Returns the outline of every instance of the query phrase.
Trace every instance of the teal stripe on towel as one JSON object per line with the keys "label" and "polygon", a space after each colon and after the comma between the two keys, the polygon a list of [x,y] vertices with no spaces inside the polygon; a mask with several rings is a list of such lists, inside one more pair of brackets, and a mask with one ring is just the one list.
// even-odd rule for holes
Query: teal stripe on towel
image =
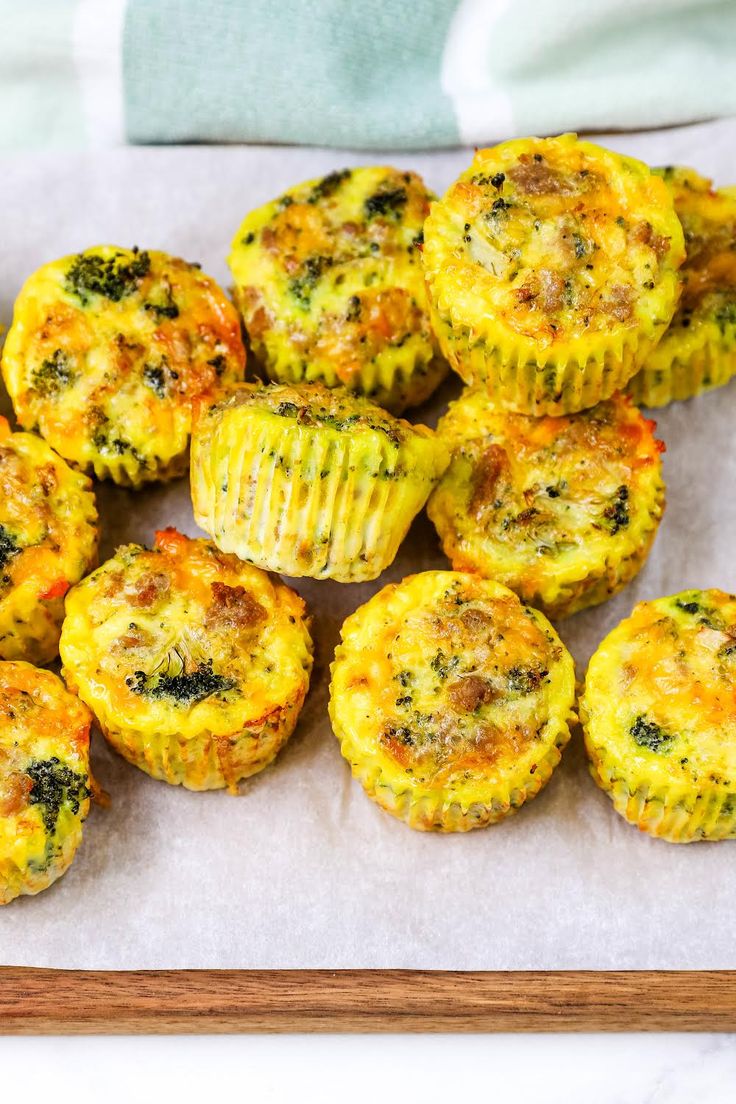
{"label": "teal stripe on towel", "polygon": [[415,148],[456,144],[458,136],[452,105],[440,88],[442,50],[454,5],[446,0],[411,0],[407,4],[341,0],[282,0],[242,3],[226,0],[191,3],[181,0],[129,0],[124,37],[125,108],[128,139],[134,142],[186,142],[191,140],[307,143],[366,148],[373,146]]}

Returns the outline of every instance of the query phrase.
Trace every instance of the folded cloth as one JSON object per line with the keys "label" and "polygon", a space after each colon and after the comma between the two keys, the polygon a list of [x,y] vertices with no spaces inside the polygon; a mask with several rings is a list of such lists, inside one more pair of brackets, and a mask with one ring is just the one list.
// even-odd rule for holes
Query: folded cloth
{"label": "folded cloth", "polygon": [[736,4],[731,0],[409,0],[35,0],[0,0],[0,148],[175,142],[277,142],[364,148],[420,148],[489,142],[516,134],[650,128],[736,113]]}

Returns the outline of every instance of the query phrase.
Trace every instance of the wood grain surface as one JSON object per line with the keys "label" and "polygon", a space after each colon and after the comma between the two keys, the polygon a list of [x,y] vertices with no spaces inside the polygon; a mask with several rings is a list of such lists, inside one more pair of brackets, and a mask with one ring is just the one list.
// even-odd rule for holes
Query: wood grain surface
{"label": "wood grain surface", "polygon": [[280,1032],[700,1031],[736,1031],[736,971],[688,972],[497,972],[345,971],[199,971],[94,972],[0,967],[0,1034],[66,1034]]}

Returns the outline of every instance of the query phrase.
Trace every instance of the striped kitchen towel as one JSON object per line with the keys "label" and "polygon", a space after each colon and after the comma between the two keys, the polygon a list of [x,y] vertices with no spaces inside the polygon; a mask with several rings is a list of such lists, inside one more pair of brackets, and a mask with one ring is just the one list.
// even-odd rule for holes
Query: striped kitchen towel
{"label": "striped kitchen towel", "polygon": [[0,0],[0,149],[176,142],[257,142],[300,143],[360,148],[424,148],[488,142],[517,134],[580,130],[643,129],[736,113],[736,2],[730,0],[226,0]]}

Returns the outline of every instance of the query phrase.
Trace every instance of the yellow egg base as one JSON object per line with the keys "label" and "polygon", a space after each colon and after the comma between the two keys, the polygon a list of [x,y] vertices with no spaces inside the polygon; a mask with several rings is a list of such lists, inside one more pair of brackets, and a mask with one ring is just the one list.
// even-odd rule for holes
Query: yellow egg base
{"label": "yellow egg base", "polygon": [[[567,414],[591,407],[626,386],[658,342],[675,311],[680,290],[677,270],[684,257],[682,230],[665,185],[642,163],[567,134],[551,139],[519,138],[477,153],[474,161],[431,210],[426,222],[423,257],[434,329],[441,349],[455,371],[471,386],[485,386],[493,403],[501,409],[538,416]],[[586,164],[601,170],[624,209],[650,219],[660,233],[671,240],[666,261],[658,275],[657,284],[638,296],[640,312],[636,325],[617,325],[580,330],[579,323],[567,339],[558,333],[552,341],[539,322],[532,329],[517,328],[505,307],[490,311],[484,271],[459,255],[461,214],[466,213],[470,225],[479,213],[463,190],[477,173],[509,172],[508,165],[543,148],[552,161],[570,169],[577,164],[576,155],[586,158]]]}
{"label": "yellow egg base", "polygon": [[138,489],[148,484],[168,482],[181,477],[186,473],[189,463],[189,442],[182,451],[166,461],[148,457],[145,469],[134,459],[124,455],[119,458],[103,457],[97,454],[89,466],[89,471],[99,480],[110,480],[120,486],[132,489]]}
{"label": "yellow egg base", "polygon": [[[358,647],[363,661],[369,665],[371,648],[375,647],[371,623],[392,600],[396,587],[391,584],[351,615],[343,627],[343,641],[337,647],[331,669],[331,683],[328,709],[333,731],[354,778],[361,784],[368,796],[387,812],[419,831],[462,832],[492,825],[515,813],[544,788],[559,763],[577,717],[574,711],[574,666],[571,658],[543,614],[533,611],[533,620],[548,630],[553,640],[562,646],[562,654],[555,671],[556,684],[550,696],[544,742],[534,760],[535,769],[530,775],[528,757],[524,757],[504,771],[503,777],[492,783],[486,776],[472,775],[456,787],[434,786],[409,777],[397,761],[377,747],[353,707],[349,687],[343,680]],[[490,595],[509,594],[508,589],[490,579],[479,583]],[[350,645],[345,642],[345,630],[358,626]],[[400,587],[420,581],[422,576],[410,576]],[[426,572],[427,579],[439,575],[450,577],[450,572]]]}
{"label": "yellow egg base", "polygon": [[112,747],[129,762],[155,779],[196,791],[228,788],[231,793],[237,793],[239,783],[260,772],[272,763],[293,732],[308,689],[305,683],[300,693],[280,709],[274,711],[259,724],[252,724],[235,733],[224,735],[203,731],[190,738],[177,733],[159,734],[127,725],[123,728],[117,723],[114,711],[96,709],[97,720],[105,737]]}
{"label": "yellow egg base", "polygon": [[[153,482],[167,482],[180,476],[187,470],[193,403],[213,396],[221,387],[244,377],[245,356],[236,309],[213,280],[179,259],[153,249],[139,254],[151,262],[145,279],[165,280],[170,293],[172,278],[180,301],[175,314],[155,322],[138,289],[114,299],[96,291],[87,292],[83,301],[66,287],[68,267],[78,258],[95,256],[109,262],[118,255],[128,261],[139,253],[109,245],[99,245],[45,264],[29,276],[15,301],[13,321],[3,347],[0,367],[18,421],[25,429],[39,433],[70,465],[101,480],[136,489]],[[70,389],[50,398],[33,383],[33,365],[48,352],[49,334],[58,333],[59,351],[80,361],[75,370],[84,390]],[[165,363],[179,382],[180,391],[161,402],[142,381],[132,387],[133,371],[117,367],[118,344],[121,340],[139,358]],[[90,420],[100,402],[99,414],[105,416],[104,406],[116,402],[108,424],[113,438],[103,446],[93,439]],[[204,378],[202,361],[222,347],[222,371],[218,376],[209,359]],[[123,444],[117,436],[124,429],[127,438]]]}
{"label": "yellow egg base", "polygon": [[82,841],[83,831],[82,822],[87,815],[90,803],[88,798],[80,807],[82,811],[81,821],[78,817],[65,816],[64,821],[69,825],[62,840],[57,847],[53,860],[49,862],[45,870],[35,872],[26,864],[20,865],[11,858],[0,860],[0,906],[8,904],[20,896],[33,896],[48,888],[68,871]]}
{"label": "yellow egg base", "polygon": [[[591,775],[626,821],[654,837],[675,843],[736,838],[736,796],[733,792],[733,691],[723,679],[714,654],[707,648],[695,654],[691,636],[680,637],[677,626],[689,627],[691,616],[715,617],[733,608],[733,598],[720,591],[692,591],[640,604],[604,638],[591,658],[578,706]],[[687,737],[682,749],[663,756],[621,738],[622,715],[630,709],[659,718],[669,702],[674,703],[664,715],[666,727],[682,724]],[[677,606],[678,600],[701,602],[716,612],[705,614]],[[717,630],[703,620],[701,631],[728,640],[727,629]],[[733,625],[733,613],[726,612],[726,625]],[[636,677],[647,679],[643,690]]]}
{"label": "yellow egg base", "polygon": [[[354,393],[367,396],[374,402],[396,415],[403,413],[407,408],[420,405],[430,397],[448,374],[449,364],[441,355],[433,356],[429,360],[416,354],[412,347],[416,342],[409,341],[402,347],[385,349],[375,363],[367,362],[361,366],[360,373],[347,379],[338,376],[334,362],[325,357],[312,358],[305,367],[303,360],[294,358],[292,345],[287,335],[274,331],[260,343],[251,343],[258,364],[272,382],[294,384],[320,382],[329,387],[344,387]],[[238,303],[237,288],[233,296]]]}
{"label": "yellow egg base", "polygon": [[[523,602],[558,620],[605,601],[620,591],[641,569],[651,549],[665,507],[665,487],[661,476],[660,447],[653,435],[654,423],[647,422],[627,400],[619,395],[611,401],[616,418],[614,436],[636,425],[642,434],[639,447],[628,456],[627,489],[636,491],[629,501],[629,523],[615,537],[599,532],[581,535],[573,528],[571,532],[579,541],[574,556],[538,555],[538,550],[525,541],[502,543],[486,531],[481,520],[474,521],[469,505],[475,469],[463,452],[490,433],[488,440],[501,440],[503,452],[513,457],[518,447],[518,416],[501,414],[490,405],[482,389],[463,393],[440,420],[436,432],[454,454],[447,471],[427,502],[427,514],[437,530],[444,551],[455,571],[475,573],[497,581],[513,590]],[[572,449],[555,469],[541,465],[536,471],[535,481],[555,480],[573,473],[583,452]],[[587,414],[579,413],[572,424],[585,425]],[[528,425],[544,425],[522,416]],[[529,464],[521,463],[520,467],[529,471]],[[568,536],[563,526],[560,537]]]}
{"label": "yellow egg base", "polygon": [[[640,541],[630,549],[623,558],[608,558],[602,569],[592,571],[583,578],[576,581],[549,580],[545,586],[526,586],[522,575],[513,577],[495,573],[488,573],[518,594],[524,603],[542,611],[546,616],[555,620],[563,619],[583,610],[602,604],[623,590],[640,571],[647,559],[657,531],[658,521],[664,506],[664,485],[661,490],[651,516],[657,519],[639,531]],[[454,551],[451,536],[443,538],[443,550],[450,560],[454,569],[460,571],[479,571],[476,561],[471,563],[463,553]],[[429,515],[437,526],[436,517]]]}
{"label": "yellow egg base", "polygon": [[438,531],[444,552],[455,570],[475,572],[496,579],[518,594],[524,603],[542,611],[547,617],[558,620],[603,603],[621,591],[639,572],[648,558],[665,505],[665,487],[660,478],[656,484],[649,510],[642,509],[631,527],[623,554],[606,557],[604,563],[592,567],[580,578],[579,568],[536,584],[527,580],[524,564],[520,564],[518,572],[498,570],[482,562],[482,557],[469,554],[450,521],[431,497],[428,504],[428,515]]}
{"label": "yellow egg base", "polygon": [[[234,280],[233,298],[241,314],[252,354],[267,377],[275,382],[292,384],[320,382],[329,387],[342,387],[366,397],[395,414],[424,402],[447,374],[449,365],[440,355],[427,322],[426,293],[418,249],[409,243],[423,229],[424,209],[416,210],[420,196],[425,210],[432,197],[419,177],[384,166],[364,166],[350,169],[348,181],[334,194],[314,200],[322,180],[307,180],[287,190],[282,196],[248,213],[232,240],[228,261]],[[303,260],[307,238],[331,260],[336,259],[340,285],[333,287],[329,273],[323,279],[330,289],[318,291],[319,307],[304,313],[294,308],[286,274],[260,242],[251,240],[283,215],[284,199],[314,212],[322,210],[335,233],[337,224],[346,218],[355,229],[357,240],[367,247],[372,231],[363,209],[364,201],[387,183],[408,188],[409,201],[397,223],[382,219],[386,249],[350,262],[341,257],[339,238],[322,244],[311,221],[298,220],[295,253]],[[425,318],[421,331],[411,328],[400,343],[389,342],[374,350],[365,345],[354,362],[338,345],[331,350],[311,344],[326,317],[344,300],[348,288],[357,295],[366,290],[402,290],[420,305]],[[253,311],[247,292],[255,288],[264,295],[264,302],[273,317],[267,326],[254,329],[248,323]],[[283,261],[285,255],[276,247],[276,257]]]}
{"label": "yellow egg base", "polygon": [[449,460],[444,446],[431,435],[413,434],[397,447],[403,472],[401,478],[385,478],[382,474],[393,467],[396,450],[383,433],[356,426],[355,431],[296,425],[261,409],[235,409],[210,431],[195,432],[192,448],[191,483],[195,521],[210,535],[218,547],[260,567],[293,577],[331,578],[343,582],[374,580],[394,559],[402,540]]}
{"label": "yellow egg base", "polygon": [[492,403],[500,409],[537,416],[570,414],[589,408],[611,397],[616,391],[624,389],[654,347],[655,342],[633,332],[626,334],[597,334],[588,339],[544,349],[529,339],[510,337],[501,327],[495,334],[490,320],[486,334],[474,333],[458,319],[453,320],[453,305],[441,302],[431,310],[433,325],[442,349],[451,366],[468,386],[479,386],[485,388]]}
{"label": "yellow egg base", "polygon": [[[53,833],[50,837],[37,814],[19,816],[12,813],[0,817],[0,906],[8,904],[20,896],[35,895],[48,888],[68,870],[82,841],[84,823],[90,811],[91,799],[89,795],[80,800],[77,812],[73,812],[66,801],[60,808]],[[0,680],[26,692],[32,699],[37,693],[46,705],[52,698],[58,711],[70,726],[85,725],[86,735],[82,750],[78,749],[72,759],[73,767],[84,770],[90,795],[98,792],[89,764],[89,742],[88,731],[92,718],[86,706],[69,694],[58,676],[46,670],[40,670],[25,661],[14,661],[10,663],[0,663]],[[44,759],[56,755],[65,758],[72,745],[60,748],[59,741],[45,732],[39,723],[17,738],[22,748],[26,735]],[[53,843],[53,854],[48,853],[48,845]]]}
{"label": "yellow egg base", "polygon": [[39,666],[52,662],[57,656],[65,605],[63,597],[41,602],[24,588],[13,589],[0,605],[0,659],[15,661],[26,661]]}
{"label": "yellow egg base", "polygon": [[733,802],[715,786],[705,786],[697,793],[689,786],[652,785],[643,773],[632,771],[625,772],[606,754],[605,750],[593,743],[589,730],[589,716],[583,699],[579,702],[580,716],[591,775],[597,784],[612,800],[615,810],[629,823],[652,836],[673,843],[685,844],[702,840],[713,841],[736,838],[736,809]]}
{"label": "yellow egg base", "polygon": [[[384,810],[414,829],[422,831],[463,832],[492,825],[519,811],[524,804],[533,798],[546,786],[562,756],[562,751],[570,738],[569,725],[565,725],[557,734],[554,744],[538,762],[534,775],[516,784],[501,787],[490,797],[486,792],[480,799],[461,802],[448,797],[441,792],[415,791],[406,788],[406,781],[399,771],[392,772],[386,765],[378,767],[371,761],[363,759],[345,727],[341,725],[334,705],[330,699],[329,713],[334,733],[339,742],[342,755],[349,763],[353,777],[361,784],[367,795]],[[338,647],[336,658],[341,654]]]}
{"label": "yellow egg base", "polygon": [[658,346],[630,382],[627,389],[635,403],[650,407],[660,407],[675,401],[682,401],[725,385],[736,375],[736,343],[725,340],[715,323],[701,322],[699,326],[690,330],[668,331]]}
{"label": "yellow egg base", "polygon": [[[195,790],[226,788],[236,792],[238,783],[268,766],[291,735],[308,690],[312,661],[312,642],[301,597],[278,580],[233,558],[228,564],[208,541],[189,538],[172,529],[157,532],[153,548],[126,547],[70,591],[60,644],[63,672],[68,688],[92,709],[104,737],[124,758],[154,778]],[[241,689],[230,698],[210,694],[182,705],[175,693],[149,698],[132,691],[126,673],[139,664],[144,673],[170,650],[174,641],[183,655],[199,649],[232,675]],[[240,635],[249,631],[246,624],[225,621],[225,631],[206,629],[209,596],[218,583],[236,598],[245,591],[261,610],[259,638]],[[124,587],[149,586],[158,571],[167,582],[160,602],[137,607],[129,601]],[[115,642],[133,618],[145,641],[133,659],[127,643],[116,653]]]}
{"label": "yellow egg base", "polygon": [[[0,603],[0,660],[23,661],[40,666],[50,663],[58,657],[61,629],[65,614],[65,600],[63,596],[47,599],[38,598],[40,580],[30,577],[23,582],[11,587]],[[59,564],[59,572],[67,571],[67,583],[74,585],[97,564],[99,534],[98,519],[94,495],[90,487],[89,491],[78,494],[85,507],[78,517],[84,536],[75,549],[65,548]],[[40,466],[51,452],[41,439],[26,434],[27,439],[33,442]],[[78,482],[82,477],[72,472],[54,454],[54,460],[60,462],[68,482]],[[3,427],[0,425],[0,440],[3,440]]]}

